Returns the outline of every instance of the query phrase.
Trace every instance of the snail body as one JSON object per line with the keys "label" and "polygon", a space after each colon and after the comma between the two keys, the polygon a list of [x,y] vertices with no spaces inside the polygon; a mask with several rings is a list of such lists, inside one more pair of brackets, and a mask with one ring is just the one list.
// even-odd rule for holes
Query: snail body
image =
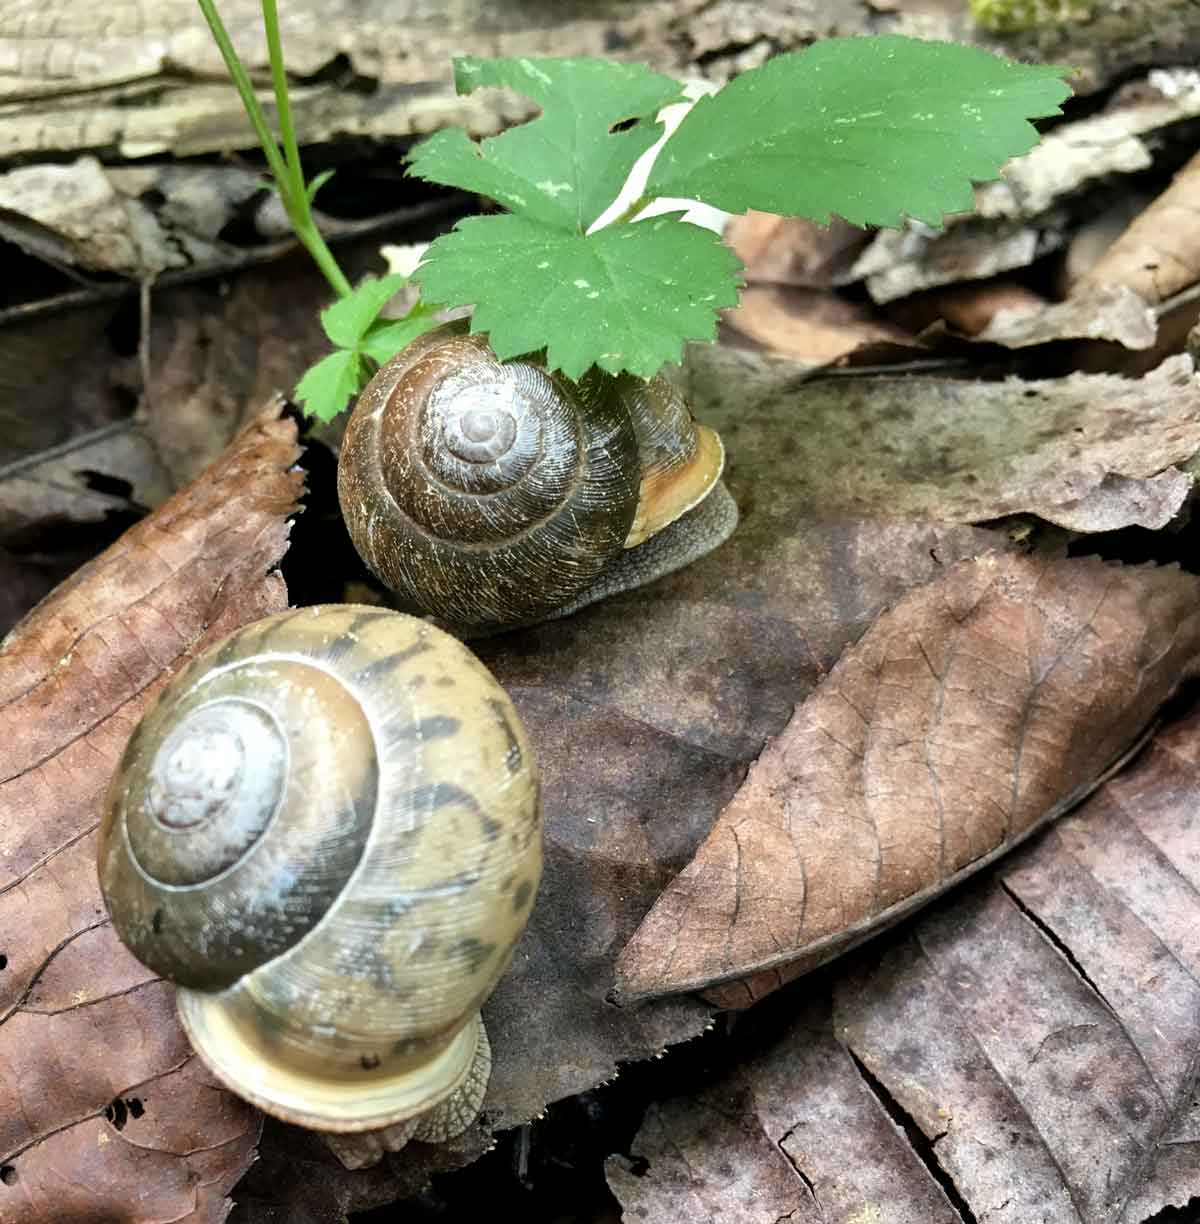
{"label": "snail body", "polygon": [[[695,422],[679,394],[663,379],[614,378],[594,369],[576,383],[529,361],[499,362],[483,338],[454,323],[424,335],[383,366],[362,393],[347,426],[339,458],[339,499],[350,536],[366,563],[409,611],[432,615],[462,636],[480,635],[561,615],[613,592],[635,586],[687,564],[727,538],[736,523],[736,507],[720,481],[725,455],[718,435]],[[677,548],[662,539],[649,554],[636,555],[642,547],[686,517]]]}
{"label": "snail body", "polygon": [[195,1049],[220,1081],[270,1114],[325,1133],[345,1164],[359,1166],[413,1137],[443,1138],[470,1125],[482,1100],[491,1058],[478,1010],[506,968],[532,907],[541,868],[540,796],[536,766],[521,723],[505,692],[466,648],[433,625],[367,606],[295,609],[250,625],[195,660],[170,683],[136,729],[110,786],[100,833],[99,872],[102,891],[117,931],[139,959],[176,985],[179,1015]]}

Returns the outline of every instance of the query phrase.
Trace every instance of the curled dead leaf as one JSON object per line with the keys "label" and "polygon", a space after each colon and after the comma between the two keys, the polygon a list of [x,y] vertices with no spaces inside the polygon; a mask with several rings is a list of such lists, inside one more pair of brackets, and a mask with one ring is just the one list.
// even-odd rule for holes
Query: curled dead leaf
{"label": "curled dead leaf", "polygon": [[1200,154],[1197,154],[1180,170],[1167,190],[1136,217],[1081,280],[1077,289],[1111,285],[1122,285],[1136,292],[1147,302],[1158,303],[1200,280],[1200,223],[1196,220],[1200,207]]}
{"label": "curled dead leaf", "polygon": [[0,734],[5,744],[0,801],[8,822],[0,881],[0,1069],[0,1221],[24,1224],[80,1219],[221,1221],[229,1211],[228,1191],[250,1164],[259,1129],[258,1114],[216,1085],[198,1065],[174,1016],[173,992],[135,961],[111,931],[94,869],[99,801],[132,728],[160,686],[188,657],[240,625],[286,606],[286,590],[274,569],[288,544],[288,522],[303,484],[294,426],[273,407],[250,424],[215,465],[56,589],[0,643]]}

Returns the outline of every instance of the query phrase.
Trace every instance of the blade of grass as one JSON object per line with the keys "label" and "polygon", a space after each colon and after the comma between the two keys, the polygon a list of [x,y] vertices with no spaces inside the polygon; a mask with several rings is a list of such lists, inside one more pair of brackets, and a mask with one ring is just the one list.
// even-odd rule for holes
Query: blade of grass
{"label": "blade of grass", "polygon": [[287,206],[287,200],[284,194],[287,178],[286,166],[275,139],[269,128],[251,82],[215,7],[213,0],[198,0],[199,5],[256,134]]}
{"label": "blade of grass", "polygon": [[282,152],[268,124],[249,77],[218,14],[214,0],[197,0],[265,154],[286,212],[294,232],[337,295],[344,298],[353,292],[349,280],[341,270],[313,219],[302,169],[290,102],[275,0],[261,0],[278,119],[284,147]]}

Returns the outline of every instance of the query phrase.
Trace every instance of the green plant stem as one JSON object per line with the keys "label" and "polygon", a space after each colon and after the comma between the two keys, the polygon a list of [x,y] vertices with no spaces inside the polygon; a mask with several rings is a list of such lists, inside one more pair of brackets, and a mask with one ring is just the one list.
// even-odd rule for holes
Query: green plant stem
{"label": "green plant stem", "polygon": [[293,230],[339,298],[350,296],[353,288],[333,256],[312,217],[304,181],[290,103],[275,0],[261,0],[279,123],[284,145],[282,152],[270,129],[249,77],[217,12],[214,0],[197,0],[262,147]]}

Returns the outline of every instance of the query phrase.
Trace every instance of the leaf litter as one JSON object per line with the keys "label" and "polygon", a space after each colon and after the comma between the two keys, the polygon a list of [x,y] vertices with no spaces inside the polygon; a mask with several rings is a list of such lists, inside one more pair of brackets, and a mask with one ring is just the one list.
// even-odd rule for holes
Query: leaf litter
{"label": "leaf litter", "polygon": [[173,670],[197,651],[244,623],[286,606],[286,591],[275,570],[289,538],[286,519],[301,490],[294,425],[280,419],[277,405],[252,422],[208,478],[176,495],[52,593],[0,645],[0,717],[6,748],[0,794],[7,830],[0,898],[0,928],[5,932],[0,981],[0,1164],[3,1168],[0,1221],[27,1222],[99,1217],[219,1221],[228,1213],[227,1194],[252,1161],[260,1125],[256,1112],[222,1090],[199,1067],[174,1016],[172,989],[135,962],[113,932],[100,898],[95,867],[95,829],[108,777],[142,711]]}
{"label": "leaf litter", "polygon": [[[1200,717],[1194,708],[1162,729],[1133,766],[1108,781],[1082,806],[989,875],[828,971],[796,983],[747,1018],[749,1057],[697,1099],[668,1100],[650,1111],[632,1151],[643,1163],[636,1176],[622,1158],[609,1161],[609,1179],[629,1218],[735,1220],[743,1197],[720,1178],[727,1164],[756,1169],[753,1186],[780,1187],[795,1220],[865,1219],[891,1224],[919,1221],[1142,1221],[1169,1207],[1185,1207],[1197,1194],[1196,1051],[1200,1041],[1200,989],[1194,931],[1200,916],[1198,826]],[[705,1208],[686,1216],[677,1207],[679,1191]]]}
{"label": "leaf litter", "polygon": [[[738,534],[716,555],[650,589],[483,647],[489,663],[511,690],[544,753],[549,817],[547,887],[511,975],[488,1007],[500,1055],[484,1124],[451,1153],[405,1156],[377,1178],[336,1178],[299,1132],[272,1125],[264,1152],[271,1170],[311,1169],[309,1193],[293,1198],[294,1218],[330,1220],[417,1187],[431,1169],[470,1160],[500,1128],[537,1116],[547,1103],[610,1078],[619,1066],[704,1029],[712,1007],[683,996],[616,1010],[606,1000],[616,956],[662,891],[695,854],[756,758],[767,759],[800,705],[879,617],[947,581],[947,566],[1068,566],[1060,559],[1012,557],[1007,533],[968,524],[1034,512],[1076,531],[1163,525],[1179,514],[1190,486],[1180,469],[1196,452],[1193,372],[1179,359],[1139,381],[1079,375],[985,383],[926,378],[892,386],[814,378],[813,365],[870,355],[896,324],[856,308],[841,352],[798,345],[799,363],[748,353],[696,354],[686,375],[700,416],[721,429],[730,451],[729,479],[744,516]],[[632,1219],[659,1193],[652,1219],[797,1218],[962,1219],[964,1206],[979,1219],[1142,1219],[1197,1194],[1192,969],[1171,968],[1193,919],[1187,891],[1112,820],[1098,839],[1068,843],[1088,870],[1041,861],[1139,763],[1080,810],[921,917],[778,995],[800,1013],[773,1057],[747,1061],[732,1084],[651,1108],[638,1148],[648,1165],[635,1176],[615,1157],[609,1174]],[[115,1024],[158,1032],[154,1057],[175,1058],[168,998],[86,924],[83,897],[67,916],[79,927],[23,996],[22,1021],[48,1042],[101,954],[133,1007]],[[252,336],[239,363],[213,357],[199,374],[173,366],[194,390],[160,397],[157,437],[172,440],[174,400],[203,415],[208,400],[224,402],[225,437],[199,419],[177,469],[192,475],[228,437],[248,394],[288,369],[288,354],[268,336]],[[196,1149],[171,1111],[191,1099],[194,1059],[161,1095],[93,1092],[96,1135],[154,1126],[162,1153]],[[1080,218],[1053,211],[1085,187],[1083,179],[1024,212],[1007,204],[970,239],[982,253],[1009,229],[1030,258],[1069,240]],[[188,1117],[220,1135],[226,1169],[192,1160],[196,1220],[223,1217],[231,1168],[249,1159],[257,1124],[228,1099],[223,1118]],[[821,310],[860,236],[842,233],[824,253],[797,245],[786,260],[760,249],[766,282],[802,280]],[[982,328],[1017,327],[1034,353],[1061,337],[1097,334],[1097,316],[1080,296],[1066,325],[1028,301],[1014,322],[986,309]],[[133,1185],[168,1185],[185,1165],[175,1155],[152,1166],[109,1165],[115,1214]],[[221,314],[199,326],[182,297],[172,346],[182,353],[208,334],[230,344]],[[1120,569],[1132,598],[1192,581],[1170,570]],[[1126,802],[1131,810],[1161,806],[1166,785],[1157,772]],[[1120,163],[1102,170],[1130,175],[1145,169],[1136,122]],[[1147,308],[1127,296],[1121,336],[1142,343]],[[793,297],[758,339],[785,350]],[[1183,861],[1196,847],[1195,828],[1181,817],[1170,852]],[[1103,741],[1070,758],[1081,774],[1100,773]],[[811,416],[832,442],[820,454],[802,449]],[[53,1136],[23,1153],[24,1171],[54,1157]],[[237,1219],[272,1219],[270,1197],[239,1206]],[[971,396],[982,396],[990,428],[972,427]],[[1174,593],[1144,612],[1170,619]],[[929,441],[925,428],[943,414],[950,422]],[[901,411],[906,423],[889,434],[887,418]],[[743,1025],[771,1015],[769,999]],[[42,666],[60,644],[46,638]],[[1174,140],[1171,114],[1158,127]],[[1042,1000],[1026,980],[1047,983]],[[255,374],[260,344],[269,363]]]}

